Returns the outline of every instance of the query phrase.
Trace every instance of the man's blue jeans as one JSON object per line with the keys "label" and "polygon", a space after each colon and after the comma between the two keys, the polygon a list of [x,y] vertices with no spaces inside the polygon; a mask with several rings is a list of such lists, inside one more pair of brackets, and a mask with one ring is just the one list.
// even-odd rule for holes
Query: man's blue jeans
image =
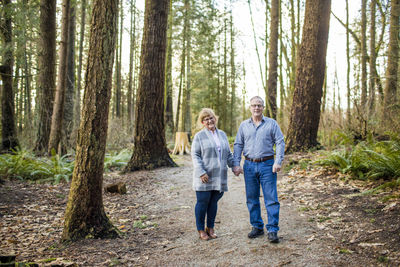
{"label": "man's blue jeans", "polygon": [[221,192],[214,190],[210,191],[196,191],[197,202],[195,208],[196,225],[198,231],[205,230],[205,218],[207,213],[207,228],[214,228],[214,224],[217,212],[217,203],[219,199],[223,196],[224,192]]}
{"label": "man's blue jeans", "polygon": [[254,162],[246,160],[243,167],[244,171],[247,205],[250,216],[250,222],[253,227],[260,229],[264,229],[264,223],[261,216],[260,199],[259,201],[260,193],[260,184],[262,189],[266,209],[268,218],[268,223],[266,226],[267,232],[275,232],[279,231],[279,215],[280,205],[277,194],[277,174],[272,172],[272,167],[274,163],[274,159],[273,159],[262,162]]}

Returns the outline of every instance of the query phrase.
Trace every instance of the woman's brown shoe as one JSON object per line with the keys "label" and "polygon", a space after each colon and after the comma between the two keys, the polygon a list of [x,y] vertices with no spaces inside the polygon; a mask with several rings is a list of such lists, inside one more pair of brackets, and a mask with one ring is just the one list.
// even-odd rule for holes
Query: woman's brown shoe
{"label": "woman's brown shoe", "polygon": [[210,238],[208,234],[204,231],[201,230],[197,232],[199,232],[199,237],[201,240],[208,241]]}
{"label": "woman's brown shoe", "polygon": [[213,228],[206,228],[206,232],[211,239],[214,239],[218,237],[215,233]]}

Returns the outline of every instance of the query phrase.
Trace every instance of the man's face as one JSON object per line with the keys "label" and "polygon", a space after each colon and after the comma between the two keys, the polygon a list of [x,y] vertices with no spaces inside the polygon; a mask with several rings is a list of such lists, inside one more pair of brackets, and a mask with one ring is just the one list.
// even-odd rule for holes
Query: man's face
{"label": "man's face", "polygon": [[252,116],[262,116],[262,115],[264,108],[263,104],[261,100],[256,98],[257,99],[253,99],[250,103],[250,110],[252,114]]}

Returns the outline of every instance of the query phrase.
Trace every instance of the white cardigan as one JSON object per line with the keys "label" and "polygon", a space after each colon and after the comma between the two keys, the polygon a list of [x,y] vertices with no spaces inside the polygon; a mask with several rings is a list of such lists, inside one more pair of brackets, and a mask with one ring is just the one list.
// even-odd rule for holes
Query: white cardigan
{"label": "white cardigan", "polygon": [[[208,191],[212,190],[223,191],[228,191],[227,180],[227,166],[233,167],[233,157],[226,134],[221,130],[216,129],[220,141],[221,149],[221,159],[220,159],[218,150],[211,132],[207,129],[203,129],[195,135],[192,145],[191,152],[194,170],[193,171],[193,189],[196,191]],[[202,183],[200,176],[207,173],[209,177],[209,183]]]}

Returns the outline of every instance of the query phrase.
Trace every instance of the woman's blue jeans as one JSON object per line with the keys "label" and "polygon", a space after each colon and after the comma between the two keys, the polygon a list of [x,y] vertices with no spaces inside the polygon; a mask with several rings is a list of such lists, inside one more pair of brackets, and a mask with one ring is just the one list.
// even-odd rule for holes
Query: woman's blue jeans
{"label": "woman's blue jeans", "polygon": [[217,203],[219,199],[223,196],[224,192],[221,192],[214,190],[210,191],[196,191],[197,202],[195,206],[195,212],[197,231],[205,230],[205,218],[207,214],[207,228],[214,228],[214,224],[217,212]]}
{"label": "woman's blue jeans", "polygon": [[268,221],[266,228],[268,232],[275,232],[279,231],[279,216],[280,204],[278,200],[277,189],[277,174],[272,172],[272,167],[274,163],[274,159],[273,159],[262,162],[254,162],[246,160],[243,167],[244,171],[247,205],[250,216],[250,222],[253,227],[260,229],[264,229],[264,223],[261,216],[260,199],[260,185],[262,190],[264,198],[264,201],[267,213]]}

